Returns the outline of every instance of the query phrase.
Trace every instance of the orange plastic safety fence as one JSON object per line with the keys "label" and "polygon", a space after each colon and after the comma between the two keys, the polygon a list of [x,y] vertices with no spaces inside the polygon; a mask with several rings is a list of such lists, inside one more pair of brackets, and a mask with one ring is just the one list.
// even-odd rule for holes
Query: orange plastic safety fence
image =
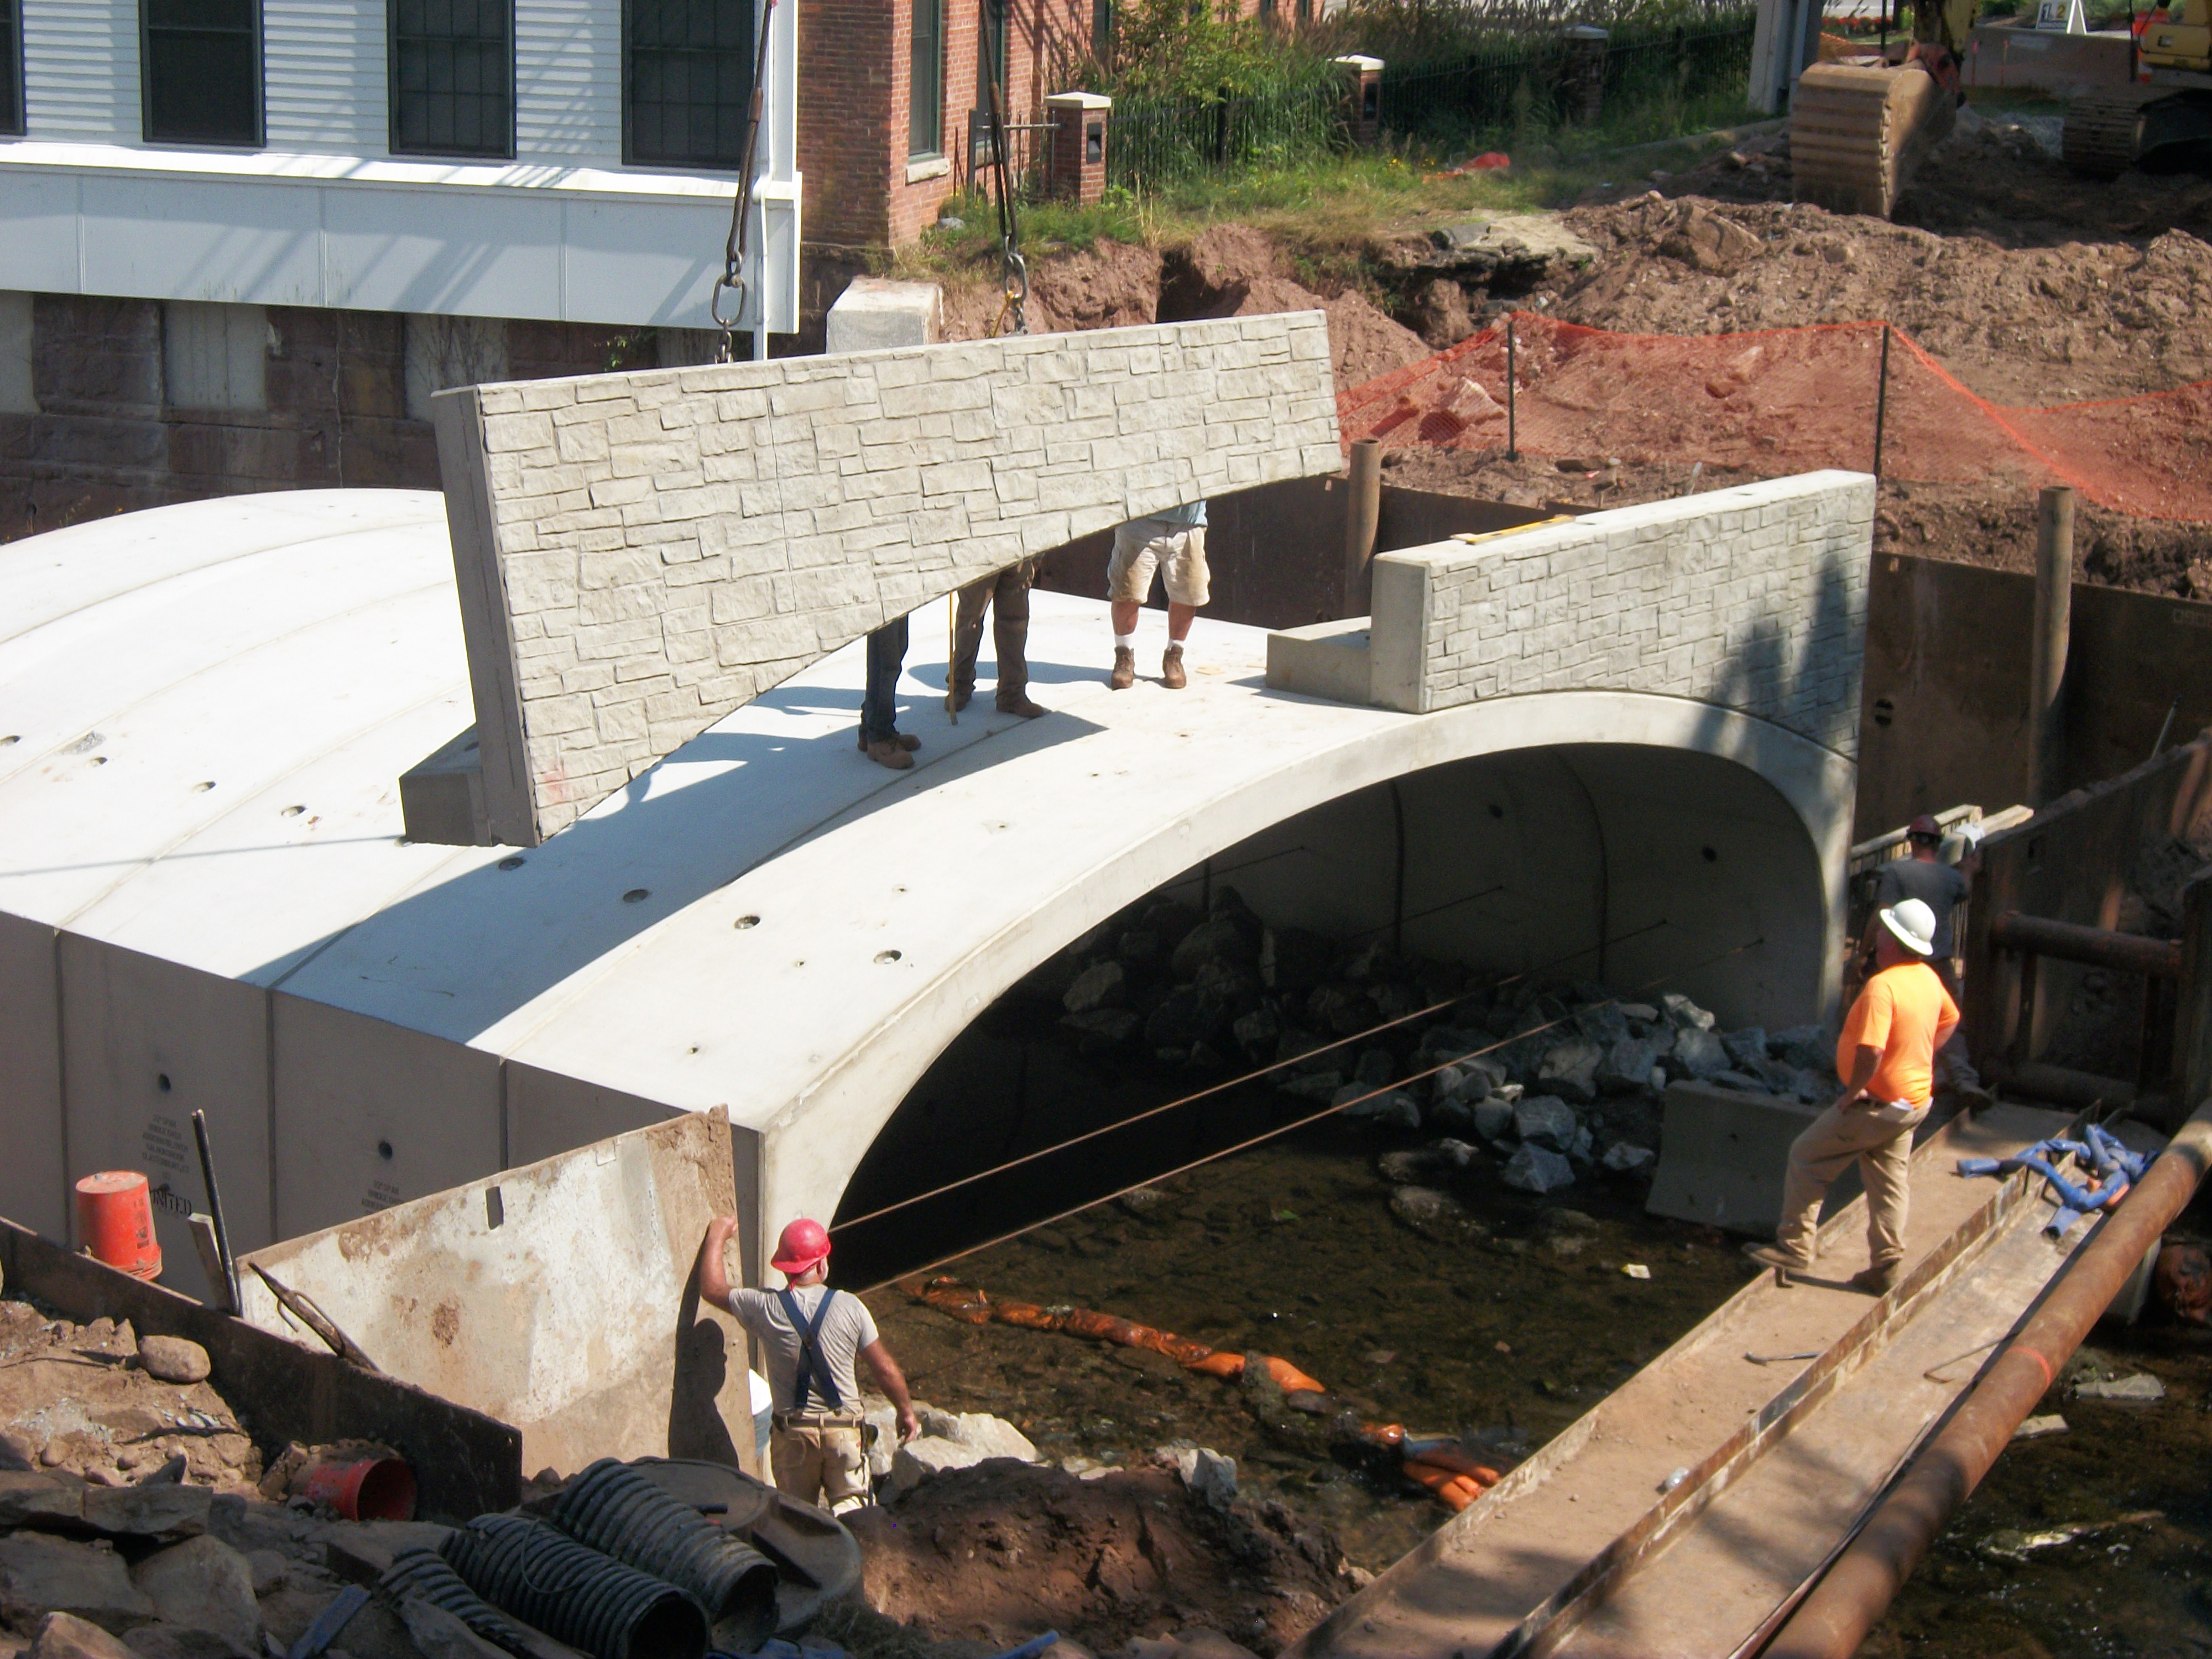
{"label": "orange plastic safety fence", "polygon": [[[1618,333],[1516,312],[1513,323],[1516,445],[1540,457],[1705,465],[1771,477],[1826,467],[1873,469],[1878,404],[1882,408],[1882,477],[1914,482],[2016,485],[2070,484],[2091,501],[2148,518],[2212,522],[2212,380],[2130,398],[2038,408],[2001,407],[1975,395],[1902,331],[1893,331],[1883,396],[1881,323],[1823,325],[1790,330],[1691,337]],[[1444,352],[1340,393],[1338,406],[1344,441],[1371,437],[1387,445],[1503,450],[1507,441],[1505,326],[1500,322]]]}

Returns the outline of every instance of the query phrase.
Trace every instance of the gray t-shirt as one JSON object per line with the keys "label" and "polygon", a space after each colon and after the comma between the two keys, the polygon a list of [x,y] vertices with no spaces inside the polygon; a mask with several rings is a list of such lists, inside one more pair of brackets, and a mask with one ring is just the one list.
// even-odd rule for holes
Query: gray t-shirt
{"label": "gray t-shirt", "polygon": [[[878,1331],[867,1308],[856,1295],[838,1291],[822,1324],[817,1339],[817,1355],[839,1395],[836,1401],[821,1399],[818,1388],[809,1398],[809,1409],[860,1411],[860,1395],[854,1362],[860,1350],[878,1340]],[[793,1410],[796,1401],[800,1343],[776,1291],[734,1288],[730,1294],[731,1312],[761,1344],[775,1411]],[[829,1287],[817,1285],[794,1289],[790,1294],[810,1322]]]}
{"label": "gray t-shirt", "polygon": [[1917,898],[1929,906],[1936,920],[1933,958],[1941,961],[1955,956],[1954,929],[1954,908],[1968,895],[1969,880],[1954,866],[1908,858],[1883,864],[1878,872],[1875,891],[1878,908],[1890,908],[1907,898]]}

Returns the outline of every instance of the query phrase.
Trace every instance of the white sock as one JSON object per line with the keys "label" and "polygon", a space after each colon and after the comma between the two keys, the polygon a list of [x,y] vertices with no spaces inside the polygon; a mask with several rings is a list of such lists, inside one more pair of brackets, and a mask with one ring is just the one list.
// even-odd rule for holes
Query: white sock
{"label": "white sock", "polygon": [[1136,635],[1133,631],[1127,635],[1118,634],[1114,635],[1115,648],[1133,650],[1136,641]]}

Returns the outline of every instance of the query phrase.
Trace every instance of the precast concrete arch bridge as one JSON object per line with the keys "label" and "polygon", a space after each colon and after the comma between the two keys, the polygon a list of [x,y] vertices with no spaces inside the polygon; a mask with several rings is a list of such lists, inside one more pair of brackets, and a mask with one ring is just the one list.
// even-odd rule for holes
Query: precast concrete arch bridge
{"label": "precast concrete arch bridge", "polygon": [[[1038,593],[1030,654],[1043,720],[943,712],[944,605],[961,565],[895,590],[919,605],[901,702],[923,746],[910,773],[884,773],[854,752],[862,647],[824,627],[795,667],[704,722],[562,826],[532,820],[530,846],[442,844],[404,832],[399,777],[468,721],[519,704],[534,638],[469,550],[468,502],[410,492],[317,491],[162,507],[0,548],[0,1212],[65,1238],[71,1179],[104,1166],[145,1167],[173,1194],[160,1219],[174,1283],[191,1289],[189,1115],[204,1108],[221,1152],[234,1248],[291,1237],[684,1111],[729,1109],[751,1273],[764,1237],[794,1212],[830,1215],[878,1133],[934,1059],[1006,988],[1124,906],[1215,860],[1271,920],[1336,928],[1399,915],[1408,948],[1510,970],[1580,957],[1621,985],[1691,969],[1679,987],[1737,1023],[1813,1018],[1832,1001],[1851,808],[1872,480],[1822,473],[1401,552],[1376,561],[1373,619],[1286,635],[1200,622],[1188,691],[1104,687],[1110,632],[1103,605]],[[798,583],[864,619],[892,603],[878,548]],[[495,793],[460,742],[431,780],[464,817]],[[1188,471],[1125,486],[1115,514],[1198,493]],[[631,681],[576,676],[594,733],[622,729],[592,697]],[[545,780],[516,772],[506,809],[528,816]],[[671,672],[636,636],[635,678]]]}

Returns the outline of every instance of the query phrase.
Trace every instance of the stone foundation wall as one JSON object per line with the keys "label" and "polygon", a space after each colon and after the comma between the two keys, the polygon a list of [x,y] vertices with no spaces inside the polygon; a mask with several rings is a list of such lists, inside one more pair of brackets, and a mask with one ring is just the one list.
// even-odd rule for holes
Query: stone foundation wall
{"label": "stone foundation wall", "polygon": [[1569,690],[1623,690],[1695,698],[1767,720],[1847,757],[1856,757],[1875,491],[1868,475],[1829,471],[1586,515],[1568,522],[1380,556],[1373,565],[1372,685],[1376,702],[1418,713],[1520,693]]}

